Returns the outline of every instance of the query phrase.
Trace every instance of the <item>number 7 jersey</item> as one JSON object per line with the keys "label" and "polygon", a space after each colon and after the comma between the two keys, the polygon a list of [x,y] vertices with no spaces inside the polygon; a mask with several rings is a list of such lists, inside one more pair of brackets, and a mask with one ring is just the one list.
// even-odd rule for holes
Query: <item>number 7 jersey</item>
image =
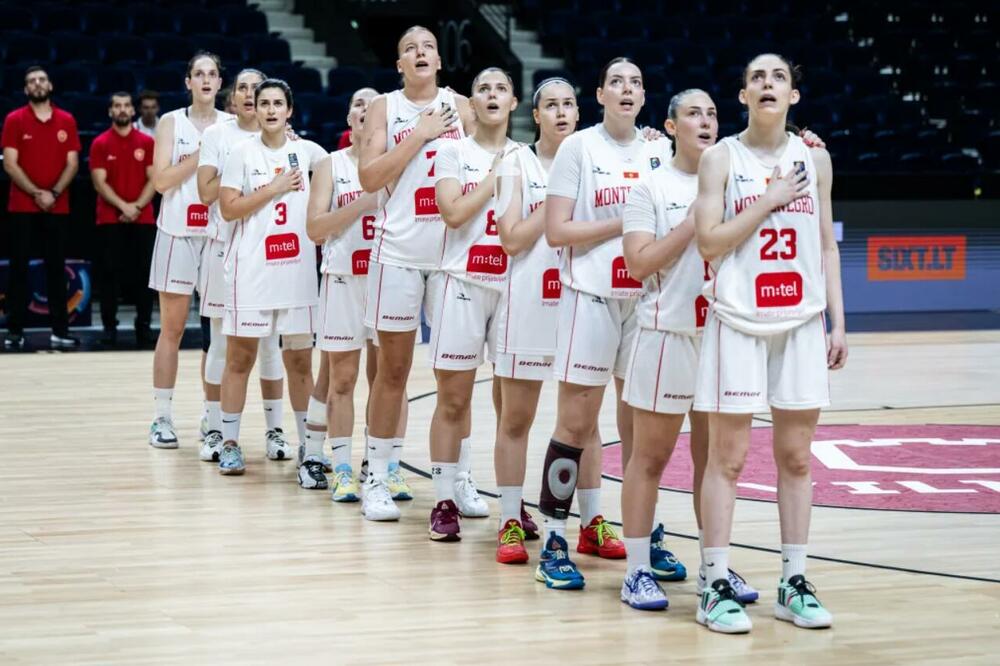
{"label": "number 7 jersey", "polygon": [[[819,200],[815,168],[809,149],[799,137],[789,134],[788,143],[777,165],[782,176],[802,164],[810,177],[805,196],[774,210],[742,244],[711,264],[712,279],[705,284],[705,295],[720,320],[735,329],[750,335],[764,336],[787,331],[805,323],[826,308],[826,291],[821,242]],[[723,139],[722,144],[728,148],[730,163],[725,195],[724,222],[734,218],[763,195],[774,168],[763,164],[736,136]]]}

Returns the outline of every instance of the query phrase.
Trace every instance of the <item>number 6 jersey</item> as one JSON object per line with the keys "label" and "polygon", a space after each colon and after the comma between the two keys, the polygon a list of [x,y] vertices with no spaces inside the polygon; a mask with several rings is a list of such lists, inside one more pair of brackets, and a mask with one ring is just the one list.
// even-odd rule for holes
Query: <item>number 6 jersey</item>
{"label": "number 6 jersey", "polygon": [[[799,137],[789,134],[788,143],[777,165],[783,176],[801,163],[809,175],[807,195],[773,211],[746,240],[731,252],[712,263],[713,275],[703,292],[720,320],[735,329],[750,335],[769,335],[796,328],[826,308],[826,293],[821,243],[819,201],[815,169],[809,149]],[[774,168],[766,166],[736,137],[726,137],[722,142],[729,149],[730,165],[725,194],[724,221],[731,220],[763,195]]]}
{"label": "number 6 jersey", "polygon": [[273,310],[317,305],[318,298],[315,246],[306,234],[306,224],[309,189],[308,171],[313,161],[325,155],[325,151],[311,141],[286,139],[283,146],[277,149],[266,147],[259,136],[243,142],[230,153],[223,171],[221,187],[235,189],[246,195],[265,187],[279,174],[296,166],[303,171],[303,187],[270,200],[261,208],[246,218],[233,222],[235,226],[227,248],[225,261],[227,310]]}
{"label": "number 6 jersey", "polygon": [[[374,235],[375,210],[365,212],[338,236],[327,239],[323,246],[323,260],[321,272],[325,274],[350,275],[367,275],[369,256]],[[330,153],[333,185],[331,204],[331,211],[345,207],[364,194],[359,181],[357,162],[350,157],[349,148]]]}

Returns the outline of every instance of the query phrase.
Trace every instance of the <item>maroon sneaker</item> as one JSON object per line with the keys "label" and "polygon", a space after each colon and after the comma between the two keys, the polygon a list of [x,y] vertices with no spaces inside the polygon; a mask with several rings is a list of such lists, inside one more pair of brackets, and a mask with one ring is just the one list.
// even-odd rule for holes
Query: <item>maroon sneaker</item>
{"label": "maroon sneaker", "polygon": [[525,533],[524,540],[539,540],[538,526],[533,520],[532,516],[528,513],[522,499],[521,506],[521,525]]}
{"label": "maroon sneaker", "polygon": [[431,514],[429,534],[431,540],[440,541],[460,541],[459,511],[453,500],[441,500],[433,509]]}

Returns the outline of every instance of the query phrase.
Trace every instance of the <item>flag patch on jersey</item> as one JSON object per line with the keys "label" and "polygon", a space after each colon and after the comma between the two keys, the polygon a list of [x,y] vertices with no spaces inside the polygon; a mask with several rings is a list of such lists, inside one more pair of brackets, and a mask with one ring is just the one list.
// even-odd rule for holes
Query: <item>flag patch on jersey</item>
{"label": "flag patch on jersey", "polygon": [[639,172],[635,171],[625,171],[622,176],[626,179],[638,179],[640,176]]}
{"label": "flag patch on jersey", "polygon": [[660,159],[657,157],[651,157],[650,160],[650,165],[651,169],[658,169],[661,164]]}

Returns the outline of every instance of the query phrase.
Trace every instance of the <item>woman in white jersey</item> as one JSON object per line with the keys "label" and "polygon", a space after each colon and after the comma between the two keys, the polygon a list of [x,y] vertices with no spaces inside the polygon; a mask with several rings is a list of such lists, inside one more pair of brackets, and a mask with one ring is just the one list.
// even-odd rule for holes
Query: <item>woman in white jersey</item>
{"label": "woman in white jersey", "polygon": [[380,194],[370,261],[365,325],[375,329],[379,338],[377,374],[372,390],[368,444],[369,475],[363,492],[362,513],[369,520],[397,520],[400,514],[385,483],[393,442],[399,427],[400,409],[413,356],[415,334],[420,325],[421,308],[429,303],[426,279],[440,266],[445,227],[437,207],[434,188],[434,155],[448,141],[462,138],[473,122],[467,98],[438,87],[437,76],[442,64],[434,34],[417,25],[405,32],[397,44],[397,68],[403,77],[403,89],[374,98],[368,110],[360,144],[359,179],[363,190]]}
{"label": "woman in white jersey", "polygon": [[148,287],[159,292],[161,327],[154,355],[153,372],[154,418],[149,435],[149,444],[157,448],[178,448],[178,439],[174,425],[171,402],[176,379],[179,347],[187,319],[192,294],[199,283],[202,251],[206,238],[213,235],[208,207],[199,200],[195,175],[202,132],[215,123],[233,117],[215,109],[215,99],[221,84],[221,64],[217,55],[199,51],[188,63],[185,85],[191,94],[191,105],[165,114],[157,126],[153,159],[154,185],[163,196],[157,222],[157,229]]}
{"label": "woman in white jersey", "polygon": [[[823,148],[811,148],[785,128],[789,107],[799,101],[798,70],[782,57],[767,53],[753,59],[746,68],[739,98],[749,111],[748,129],[705,151],[699,166],[699,192],[695,207],[697,244],[703,257],[710,262],[711,281],[704,288],[711,309],[704,333],[696,389],[695,409],[709,413],[709,456],[702,486],[703,550],[708,584],[701,596],[696,619],[713,630],[731,633],[750,631],[751,625],[727,579],[728,551],[737,481],[750,443],[752,413],[770,410],[773,421],[773,451],[778,473],[778,505],[781,531],[782,571],[774,615],[802,627],[829,627],[833,617],[817,600],[814,587],[804,578],[811,503],[810,445],[821,408],[829,404],[828,370],[843,367],[847,353],[838,250],[833,232],[831,203],[832,169],[829,154]],[[829,310],[832,330],[827,338],[824,312]]]}
{"label": "woman in white jersey", "polygon": [[[241,142],[259,135],[260,130],[253,98],[255,88],[267,77],[259,70],[248,68],[237,73],[231,95],[237,118],[213,125],[204,132],[198,160],[197,180],[199,197],[203,204],[208,205],[213,233],[206,241],[201,257],[202,267],[199,291],[201,298],[200,315],[210,319],[211,331],[204,372],[206,388],[207,428],[199,456],[204,461],[218,461],[222,445],[221,420],[221,383],[226,353],[226,337],[222,333],[222,319],[225,313],[225,287],[224,260],[226,247],[233,228],[222,220],[217,203],[222,170],[232,149]],[[289,458],[292,450],[285,438],[282,429],[284,371],[281,359],[279,337],[276,333],[261,341],[258,352],[260,381],[266,426],[265,444],[267,457],[273,460]]]}
{"label": "woman in white jersey", "polygon": [[[565,538],[566,520],[578,485],[582,524],[576,551],[613,559],[625,558],[624,545],[600,514],[600,465],[586,465],[587,475],[579,475],[581,455],[601,457],[598,418],[606,384],[613,376],[619,397],[634,329],[634,304],[642,285],[629,275],[622,255],[621,216],[629,190],[651,167],[646,141],[636,126],[636,118],[645,101],[641,69],[626,58],[615,58],[601,70],[596,96],[604,111],[604,122],[568,137],[560,147],[550,171],[545,207],[546,235],[549,245],[562,248],[560,262],[562,283],[554,374],[559,381],[557,423],[545,458],[540,508],[545,518],[546,542],[535,578],[554,589],[579,589],[585,581],[568,556]],[[617,412],[624,464],[631,449],[631,409],[618,399]]]}
{"label": "woman in white jersey", "polygon": [[259,340],[279,332],[294,410],[305,413],[307,404],[295,405],[294,396],[305,395],[304,404],[312,390],[311,358],[318,290],[314,246],[305,232],[309,187],[305,172],[325,153],[310,141],[290,139],[285,132],[293,107],[292,92],[284,81],[269,79],[262,82],[255,91],[255,102],[261,134],[237,145],[226,160],[220,185],[219,204],[223,220],[235,222],[226,253],[226,303],[222,334],[229,336],[222,388],[222,417],[223,445],[218,466],[221,474],[242,474],[245,468],[239,441],[239,424],[246,396],[247,381],[256,356]]}
{"label": "woman in white jersey", "polygon": [[436,498],[430,521],[430,539],[441,541],[456,541],[460,539],[459,516],[482,517],[489,513],[478,493],[469,498],[461,495],[471,486],[466,472],[459,469],[460,454],[470,431],[471,419],[470,409],[476,370],[485,360],[484,346],[494,347],[496,309],[506,280],[508,259],[500,243],[493,205],[497,165],[516,144],[507,137],[510,115],[517,104],[510,76],[498,68],[487,68],[473,79],[471,102],[477,125],[476,135],[443,144],[435,158],[436,199],[446,226],[441,253],[440,271],[431,275],[432,303],[432,334],[428,352],[437,383],[437,400],[430,431],[431,466]]}

